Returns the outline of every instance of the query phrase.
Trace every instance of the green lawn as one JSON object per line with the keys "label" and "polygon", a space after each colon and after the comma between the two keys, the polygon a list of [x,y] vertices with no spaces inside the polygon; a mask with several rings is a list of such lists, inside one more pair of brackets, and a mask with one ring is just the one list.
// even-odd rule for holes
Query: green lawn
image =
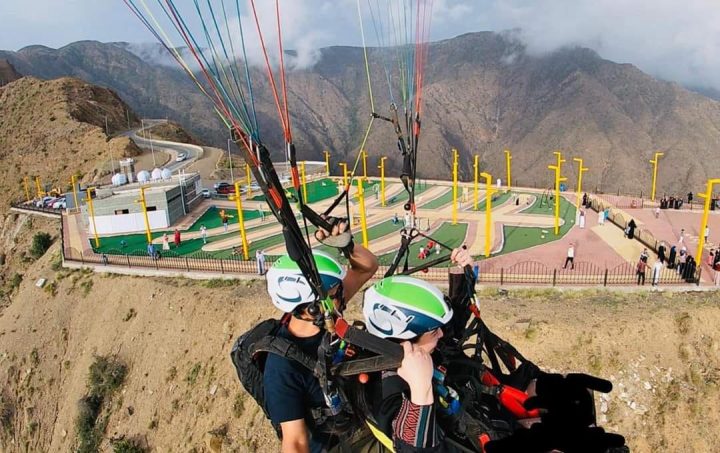
{"label": "green lawn", "polygon": [[[493,198],[492,203],[493,209],[503,204],[508,201],[508,199],[512,196],[512,192],[508,191],[503,192],[498,194],[494,194],[494,198]],[[478,204],[478,211],[484,212],[486,209],[486,199],[482,199]]]}
{"label": "green lawn", "polygon": [[[393,224],[391,220],[387,220],[368,228],[368,241],[371,242],[377,239],[398,231],[402,228],[402,223]],[[355,243],[360,244],[362,243],[362,233],[359,226],[355,226],[353,236]],[[331,253],[338,250],[334,248],[322,244],[319,248],[324,251]],[[399,234],[398,236],[398,242],[399,240]]]}
{"label": "green lawn", "polygon": [[[465,240],[467,233],[468,225],[465,223],[460,223],[453,225],[449,222],[444,222],[440,228],[430,235],[437,240],[451,247],[459,247]],[[410,257],[409,264],[411,268],[421,264],[426,261],[418,259],[419,248],[426,245],[429,240],[417,238],[410,247]],[[395,256],[395,251],[381,256],[378,258],[380,265],[390,265]],[[438,256],[433,252],[426,260],[431,260],[450,254],[444,248]],[[400,239],[398,236],[398,247],[400,243]]]}
{"label": "green lawn", "polygon": [[[386,199],[386,206],[390,207],[401,203],[404,204],[408,199],[408,194],[404,187],[401,190],[401,192],[394,196]],[[417,201],[417,196],[433,186],[425,184],[418,184],[415,188],[415,196]]]}
{"label": "green lawn", "polygon": [[[319,180],[310,182],[307,183],[307,198],[306,203],[312,203],[337,196],[339,192],[337,184],[331,178],[324,178]],[[292,197],[297,199],[294,187],[290,187],[286,189],[286,196],[289,194],[288,198]],[[262,194],[250,198],[254,201],[264,201],[266,197]]]}
{"label": "green lawn", "polygon": [[[132,254],[144,252],[147,248],[146,234],[130,234],[130,235],[107,237],[100,237],[100,247],[96,250],[100,253],[123,254]],[[181,255],[189,255],[200,251],[203,245],[202,238],[187,240],[182,240],[180,248],[175,248],[173,241],[174,237],[174,230],[172,231],[167,231],[171,249],[172,252]],[[212,236],[208,235],[208,243],[210,243],[238,235],[239,233],[236,231]],[[248,233],[270,227],[275,224],[272,217],[268,217],[268,221],[245,230]],[[152,232],[153,239],[162,237],[163,232]],[[161,244],[156,244],[156,249],[162,252],[162,248]],[[94,239],[90,238],[90,243],[94,248]],[[122,241],[126,241],[124,247]]]}
{"label": "green lawn", "polygon": [[[217,228],[222,226],[222,221],[219,213],[220,209],[215,206],[211,206],[187,231],[194,232],[199,231],[202,225],[209,229]],[[263,213],[259,210],[249,210],[243,209],[243,217],[246,222],[260,217],[264,214],[267,218],[273,216],[268,210]],[[234,209],[225,209],[226,213],[229,217],[228,222],[230,224],[234,224],[238,223],[237,211]]]}
{"label": "green lawn", "polygon": [[[419,206],[420,209],[437,209],[443,207],[448,204],[452,202],[453,197],[453,193],[452,188],[442,194],[441,196]],[[459,192],[458,196],[458,200],[460,199],[461,195]]]}
{"label": "green lawn", "polygon": [[[504,254],[555,241],[561,239],[574,225],[576,213],[575,205],[561,196],[560,199],[560,217],[565,220],[564,224],[560,226],[558,237],[554,233],[554,228],[551,226],[546,228],[530,227],[504,226],[503,231],[505,240],[503,248],[500,254]],[[540,198],[538,197],[535,203],[522,212],[526,213],[546,215],[551,218],[554,214],[554,211],[546,206],[540,207]]]}

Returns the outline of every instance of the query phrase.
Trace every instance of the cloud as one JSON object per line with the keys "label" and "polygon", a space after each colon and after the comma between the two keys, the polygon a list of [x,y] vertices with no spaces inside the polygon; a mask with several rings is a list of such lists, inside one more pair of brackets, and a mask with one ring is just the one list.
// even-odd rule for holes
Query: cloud
{"label": "cloud", "polygon": [[631,63],[648,73],[660,78],[679,82],[686,85],[720,88],[720,10],[717,0],[605,0],[601,2],[589,0],[568,1],[550,0],[539,2],[519,0],[497,0],[489,4],[488,14],[505,27],[522,29],[520,35],[530,53],[541,54],[569,45],[589,47],[599,53],[603,58],[622,63]]}
{"label": "cloud", "polygon": [[[467,32],[521,29],[520,35],[530,53],[543,54],[564,46],[577,45],[589,47],[605,58],[622,63],[631,63],[654,76],[692,86],[710,87],[720,90],[720,10],[717,0],[434,0],[430,40],[447,39]],[[150,42],[152,37],[121,1],[73,0],[1,0],[0,8],[3,25],[0,29],[0,48],[15,49],[34,43],[58,47],[77,40],[88,39],[104,41]],[[306,68],[317,62],[319,48],[334,45],[361,45],[357,13],[357,0],[280,0],[284,47],[297,51],[297,57],[287,58],[286,65],[292,68]],[[274,0],[254,0],[272,62],[278,60]],[[247,40],[248,58],[253,63],[264,64],[248,0],[240,0],[241,18]],[[369,4],[385,10],[380,17],[387,21],[389,0],[360,0],[368,46],[378,44],[368,12]],[[199,38],[203,38],[192,0],[173,0]],[[231,33],[237,44],[239,30],[234,0],[225,0]],[[157,11],[157,1],[144,0]],[[224,28],[225,18],[217,17],[219,25]],[[175,45],[183,42],[174,34]],[[207,11],[205,1],[198,1],[200,5]],[[220,5],[220,0],[212,0],[212,5]],[[162,25],[171,30],[166,20]]]}

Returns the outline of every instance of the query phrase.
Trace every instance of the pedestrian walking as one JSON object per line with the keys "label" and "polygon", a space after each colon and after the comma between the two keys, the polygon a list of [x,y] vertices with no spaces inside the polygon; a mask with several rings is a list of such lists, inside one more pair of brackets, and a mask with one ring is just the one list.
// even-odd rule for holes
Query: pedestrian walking
{"label": "pedestrian walking", "polygon": [[200,233],[204,244],[207,244],[207,229],[203,223],[200,228]]}
{"label": "pedestrian walking", "polygon": [[265,255],[263,250],[257,250],[256,253],[256,258],[257,270],[259,275],[264,275],[265,273]]}
{"label": "pedestrian walking", "polygon": [[176,228],[174,232],[174,240],[175,248],[179,248],[181,244],[181,234],[179,230],[179,229]]}
{"label": "pedestrian walking", "polygon": [[652,284],[653,288],[657,290],[658,288],[661,273],[663,266],[663,265],[659,260],[654,263],[652,270]]}
{"label": "pedestrian walking", "polygon": [[654,209],[654,214],[656,219],[659,219],[660,213],[660,206],[656,206],[655,211]]}
{"label": "pedestrian walking", "polygon": [[637,227],[637,225],[633,218],[631,219],[627,226],[626,233],[628,239],[634,239],[634,232]]}
{"label": "pedestrian walking", "polygon": [[605,211],[603,210],[599,210],[598,213],[598,224],[600,225],[604,225],[605,219]]}
{"label": "pedestrian walking", "polygon": [[645,262],[646,263],[647,263],[649,256],[649,254],[647,248],[644,248],[640,256],[640,260]]}
{"label": "pedestrian walking", "polygon": [[683,229],[682,228],[679,235],[678,244],[678,245],[682,245],[684,242],[685,230]]}
{"label": "pedestrian walking", "polygon": [[706,226],[704,232],[704,240],[707,244],[709,238],[710,230],[709,226]]}
{"label": "pedestrian walking", "polygon": [[580,212],[579,223],[579,227],[582,229],[586,228],[585,227],[585,223],[586,219],[585,215],[585,209],[581,209]]}
{"label": "pedestrian walking", "polygon": [[152,258],[154,258],[155,254],[155,250],[154,246],[150,241],[147,245],[147,254]]}
{"label": "pedestrian walking", "polygon": [[563,269],[567,269],[566,268],[569,263],[571,265],[571,269],[574,269],[574,261],[575,253],[574,244],[570,243],[569,247],[568,247],[566,259]]}
{"label": "pedestrian walking", "polygon": [[637,284],[638,285],[644,285],[645,281],[645,276],[647,267],[647,263],[641,259],[639,259],[636,266]]}
{"label": "pedestrian walking", "polygon": [[170,250],[169,239],[167,233],[164,233],[162,239],[162,250],[167,251],[165,250]]}
{"label": "pedestrian walking", "polygon": [[222,220],[224,231],[226,232],[228,231],[229,217],[228,215],[223,215]]}

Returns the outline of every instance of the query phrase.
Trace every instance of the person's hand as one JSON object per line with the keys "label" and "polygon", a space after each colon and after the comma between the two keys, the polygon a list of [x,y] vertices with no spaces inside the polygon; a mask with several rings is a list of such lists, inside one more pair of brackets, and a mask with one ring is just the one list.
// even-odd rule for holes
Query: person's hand
{"label": "person's hand", "polygon": [[572,373],[564,376],[556,373],[542,373],[538,378],[535,384],[536,395],[527,399],[524,403],[526,409],[541,409],[543,422],[564,426],[571,425],[585,427],[595,423],[595,417],[594,402],[591,390],[608,393],[612,390],[612,383],[604,379],[581,373]]}
{"label": "person's hand", "polygon": [[462,267],[469,266],[473,266],[474,262],[470,254],[467,249],[463,248],[455,248],[451,253],[451,261],[456,264]]}
{"label": "person's hand", "polygon": [[428,405],[433,403],[434,399],[432,389],[432,381],[434,366],[430,354],[408,341],[402,343],[404,355],[401,365],[397,372],[400,377],[407,382],[410,388],[411,396],[410,401],[417,405]]}
{"label": "person's hand", "polygon": [[[332,231],[328,232],[328,231],[322,228],[318,228],[315,233],[315,238],[321,242],[327,238],[331,236],[338,236],[348,230],[348,224],[347,220],[343,220],[338,222],[332,227]],[[325,219],[327,219],[327,216],[321,215]]]}

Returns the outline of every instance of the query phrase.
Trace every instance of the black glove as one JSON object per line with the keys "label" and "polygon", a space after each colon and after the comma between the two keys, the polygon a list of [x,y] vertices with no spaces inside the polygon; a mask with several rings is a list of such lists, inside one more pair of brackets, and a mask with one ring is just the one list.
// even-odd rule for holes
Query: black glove
{"label": "black glove", "polygon": [[553,450],[558,450],[564,453],[604,453],[611,449],[620,448],[626,444],[623,436],[611,433],[606,433],[601,427],[586,427],[573,430],[555,429],[543,423],[536,423],[529,429],[519,429],[512,435],[503,439],[488,442],[485,446],[485,453],[543,453]]}
{"label": "black glove", "polygon": [[595,409],[593,396],[591,390],[609,393],[612,389],[612,383],[604,379],[581,373],[574,373],[566,375],[542,373],[536,380],[536,395],[527,399],[524,404],[526,409],[541,409],[542,424],[558,425],[566,429],[574,427],[582,428],[595,424]]}

